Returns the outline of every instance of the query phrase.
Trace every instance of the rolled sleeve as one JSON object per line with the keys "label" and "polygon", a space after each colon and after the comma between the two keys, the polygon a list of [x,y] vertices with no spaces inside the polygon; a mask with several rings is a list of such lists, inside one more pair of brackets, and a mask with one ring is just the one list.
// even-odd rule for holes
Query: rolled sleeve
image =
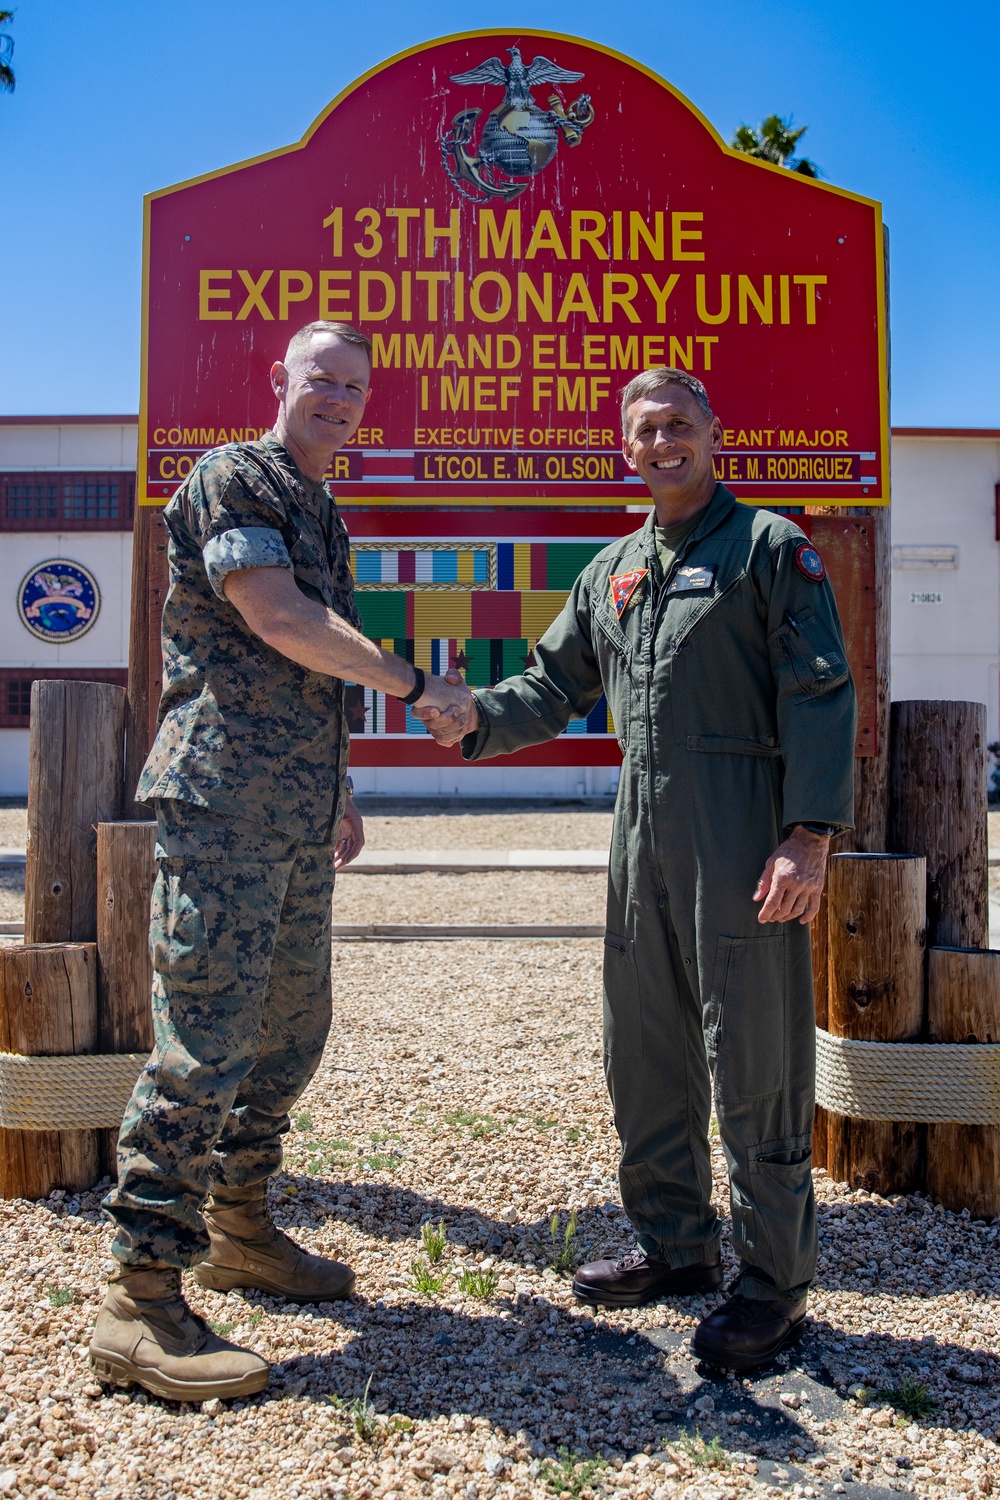
{"label": "rolled sleeve", "polygon": [[204,547],[203,556],[205,569],[212,589],[220,598],[224,598],[223,584],[227,575],[235,571],[263,567],[280,567],[292,570],[292,563],[284,540],[279,530],[256,526],[232,528],[211,538]]}

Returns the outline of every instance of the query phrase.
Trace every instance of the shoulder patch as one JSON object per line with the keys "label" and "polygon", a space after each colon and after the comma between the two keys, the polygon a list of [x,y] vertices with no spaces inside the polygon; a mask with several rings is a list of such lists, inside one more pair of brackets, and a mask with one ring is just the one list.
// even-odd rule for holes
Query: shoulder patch
{"label": "shoulder patch", "polygon": [[803,541],[798,544],[795,553],[795,564],[802,575],[814,583],[821,583],[826,577],[826,571],[825,566],[819,554],[809,541]]}
{"label": "shoulder patch", "polygon": [[616,616],[620,619],[630,603],[636,597],[641,586],[645,582],[649,569],[634,569],[621,575],[612,575],[609,580],[610,593]]}

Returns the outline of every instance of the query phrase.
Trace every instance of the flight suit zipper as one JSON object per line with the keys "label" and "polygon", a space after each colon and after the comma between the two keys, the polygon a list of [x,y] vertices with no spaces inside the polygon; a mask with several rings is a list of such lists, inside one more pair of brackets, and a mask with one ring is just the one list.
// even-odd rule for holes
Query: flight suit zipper
{"label": "flight suit zipper", "polygon": [[[655,635],[661,609],[664,603],[668,586],[695,539],[695,535],[700,528],[696,528],[696,533],[692,533],[676,555],[669,571],[662,576],[660,584],[651,602],[650,619],[642,652],[645,668],[645,721],[647,782],[651,793],[654,770],[651,719],[651,705]],[[649,807],[650,846],[653,864],[660,893],[666,898],[666,889],[659,861],[656,840],[656,820],[654,807]],[[654,555],[658,564],[654,538],[652,542],[653,554],[646,554],[652,574]]]}

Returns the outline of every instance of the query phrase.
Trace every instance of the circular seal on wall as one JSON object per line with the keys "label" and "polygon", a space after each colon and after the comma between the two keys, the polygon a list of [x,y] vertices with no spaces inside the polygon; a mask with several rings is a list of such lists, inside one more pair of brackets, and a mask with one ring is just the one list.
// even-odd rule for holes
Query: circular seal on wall
{"label": "circular seal on wall", "polygon": [[17,598],[19,616],[26,629],[36,638],[54,644],[70,642],[82,637],[96,621],[100,607],[100,592],[96,580],[90,572],[80,564],[64,559],[50,559],[32,568],[20,582]]}

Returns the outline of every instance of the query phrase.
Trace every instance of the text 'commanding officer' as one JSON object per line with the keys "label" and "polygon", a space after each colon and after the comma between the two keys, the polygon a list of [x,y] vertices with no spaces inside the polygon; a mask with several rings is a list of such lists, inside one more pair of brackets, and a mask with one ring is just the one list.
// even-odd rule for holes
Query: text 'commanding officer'
{"label": "text 'commanding officer'", "polygon": [[723,437],[702,382],[681,371],[660,367],[640,374],[622,392],[623,452],[651,492],[655,508],[643,528],[604,549],[580,575],[562,612],[535,648],[536,664],[452,711],[421,713],[441,743],[462,739],[467,760],[499,755],[552,738],[606,694],[624,755],[610,859],[605,965],[605,1065],[622,1147],[620,1189],[639,1242],[629,1257],[582,1266],[573,1289],[585,1301],[630,1307],[668,1294],[703,1293],[721,1285],[720,1224],[713,1203],[708,1131],[714,1073],[716,1109],[731,1182],[733,1244],[742,1266],[731,1296],[699,1324],[692,1346],[696,1358],[740,1371],[765,1363],[800,1335],[817,1256],[810,1148],[814,1103],[814,1008],[808,923],[820,907],[830,833],[852,826],[855,699],[834,599],[820,556],[792,521],[742,505],[714,478],[713,460]]}
{"label": "text 'commanding officer'", "polygon": [[349,564],[349,539],[323,478],[333,456],[357,431],[370,393],[370,341],[346,324],[316,322],[299,331],[269,374],[279,405],[274,429],[257,442],[232,444],[204,455],[164,511],[169,537],[170,584],[163,617],[164,685],[156,738],[137,791],[156,811],[158,872],[151,909],[155,1046],[128,1105],[119,1140],[118,1184],[106,1203],[117,1228],[112,1250],[119,1264],[96,1322],[90,1356],[98,1378],[182,1401],[246,1395],[266,1386],[269,1368],[259,1356],[226,1343],[189,1310],[181,1294],[180,1271],[192,1265],[201,1284],[220,1291],[249,1286],[289,1300],[317,1304],[350,1294],[355,1275],[348,1267],[304,1252],[271,1224],[266,1181],[280,1166],[289,1112],[319,1065],[331,1018],[331,902],[335,873],[359,853],[365,838],[347,775],[349,740],[343,707],[345,678],[410,702],[445,707],[468,694],[374,645],[361,634]]}

